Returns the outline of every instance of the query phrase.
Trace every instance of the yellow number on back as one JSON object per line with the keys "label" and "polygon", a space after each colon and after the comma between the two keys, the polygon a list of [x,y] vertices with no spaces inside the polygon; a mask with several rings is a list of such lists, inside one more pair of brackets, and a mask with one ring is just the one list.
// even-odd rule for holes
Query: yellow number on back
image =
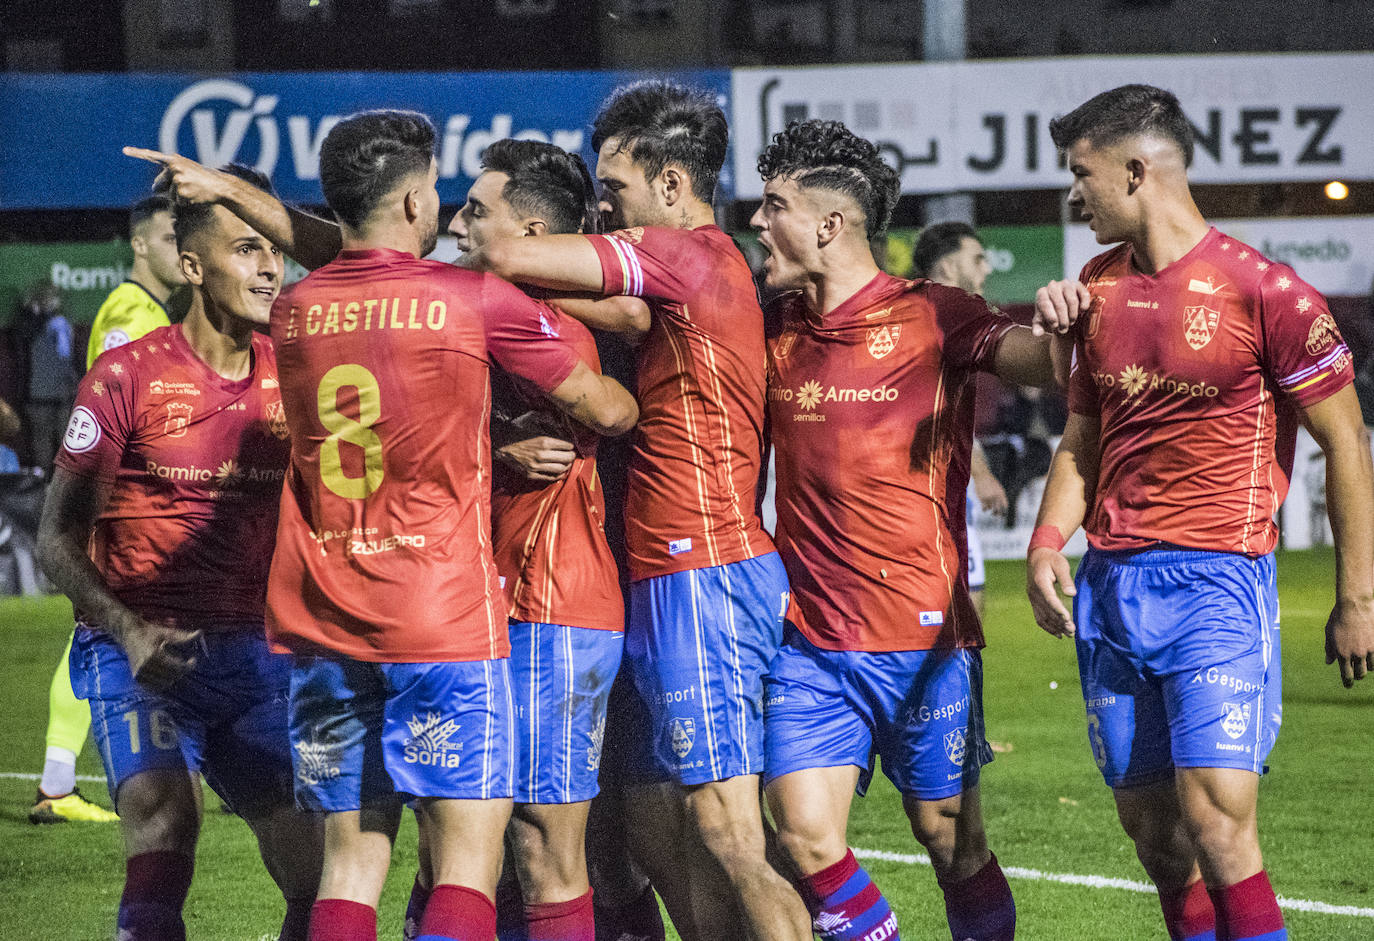
{"label": "yellow number on back", "polygon": [[[381,418],[380,391],[376,377],[363,366],[356,364],[341,364],[330,369],[321,380],[317,395],[318,412],[321,423],[330,433],[322,444],[320,454],[321,478],[332,492],[345,499],[364,499],[379,488],[384,476],[382,441],[371,426]],[[345,442],[362,449],[364,456],[364,474],[360,477],[350,477],[343,472],[339,442]],[[342,387],[353,387],[357,389],[359,415],[356,420],[340,413],[337,406],[337,394]]]}

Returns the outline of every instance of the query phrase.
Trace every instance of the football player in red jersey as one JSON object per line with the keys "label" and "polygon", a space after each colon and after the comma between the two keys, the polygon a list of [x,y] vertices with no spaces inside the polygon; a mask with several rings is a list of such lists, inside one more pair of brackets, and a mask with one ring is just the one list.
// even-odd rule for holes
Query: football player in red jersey
{"label": "football player in red jersey", "polygon": [[181,909],[190,883],[201,815],[201,775],[256,833],[263,859],[288,902],[281,938],[304,940],[322,853],[319,817],[298,811],[293,803],[286,705],[291,658],[268,651],[263,629],[264,598],[288,449],[272,343],[253,329],[266,323],[282,277],[282,256],[268,240],[222,207],[180,206],[174,221],[182,271],[193,286],[191,309],[183,324],[160,328],[101,357],[83,381],[44,508],[39,541],[42,566],[73,601],[78,623],[72,654],[74,685],[91,702],[95,731],[126,842],[126,878],[118,916],[118,936],[133,941],[185,938]]}
{"label": "football player in red jersey", "polygon": [[896,916],[847,847],[847,825],[854,792],[866,790],[876,755],[900,792],[914,835],[930,853],[954,939],[1003,940],[1013,937],[1016,910],[1004,875],[986,843],[979,797],[980,767],[993,758],[982,727],[982,631],[968,591],[963,512],[969,474],[975,371],[989,371],[1018,384],[1049,385],[1055,378],[1049,337],[1035,337],[975,296],[927,280],[903,281],[879,270],[869,240],[884,231],[898,195],[898,178],[872,145],[837,122],[810,121],[788,125],[758,159],[766,189],[752,221],[766,250],[765,284],[776,292],[782,330],[769,349],[769,406],[777,472],[778,543],[794,594],[786,641],[771,669],[766,689],[767,791],[782,847],[800,875],[798,883],[822,938],[870,941],[897,937]]}
{"label": "football player in red jersey", "polygon": [[[726,119],[711,95],[663,82],[645,82],[617,90],[598,113],[593,135],[604,208],[620,231],[605,235],[496,240],[472,252],[466,263],[518,282],[556,290],[642,297],[649,302],[650,320],[583,318],[588,326],[647,331],[638,350],[637,390],[642,414],[631,464],[626,519],[632,587],[625,653],[635,685],[650,715],[651,740],[640,742],[641,760],[633,771],[645,784],[628,803],[639,824],[656,825],[670,818],[664,798],[686,813],[689,858],[697,860],[690,900],[673,890],[683,883],[679,855],[664,856],[669,841],[640,840],[640,856],[680,930],[704,940],[735,935],[765,939],[809,938],[806,911],[789,885],[765,861],[757,778],[763,769],[762,678],[778,647],[787,595],[785,574],[754,508],[762,448],[764,336],[749,266],[728,236],[715,226],[711,200],[726,151]],[[701,888],[723,874],[727,884],[723,895]]]}
{"label": "football player in red jersey", "polygon": [[[1173,93],[1149,86],[1127,85],[1102,93],[1051,124],[1051,133],[1074,175],[1068,203],[1088,221],[1100,244],[1121,243],[1088,263],[1078,281],[1054,282],[1037,296],[1038,315],[1051,323],[1080,312],[1068,424],[1053,463],[1028,556],[1028,591],[1038,624],[1053,635],[1075,637],[1092,748],[1144,868],[1156,885],[1171,938],[1283,939],[1288,936],[1261,858],[1257,829],[1257,787],[1281,720],[1275,514],[1287,490],[1297,421],[1304,423],[1327,456],[1327,503],[1336,545],[1336,602],[1326,626],[1326,655],[1348,687],[1374,666],[1374,486],[1368,441],[1352,385],[1352,359],[1320,295],[1287,267],[1207,225],[1192,199],[1187,178],[1194,132]],[[1073,585],[1062,542],[1082,524],[1090,546]],[[1072,618],[1055,591],[1076,595]]]}

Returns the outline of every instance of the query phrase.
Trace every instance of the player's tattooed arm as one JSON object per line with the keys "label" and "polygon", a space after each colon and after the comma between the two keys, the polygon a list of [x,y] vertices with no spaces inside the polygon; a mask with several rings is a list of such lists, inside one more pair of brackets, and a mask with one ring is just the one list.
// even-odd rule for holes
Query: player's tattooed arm
{"label": "player's tattooed arm", "polygon": [[572,372],[563,382],[549,393],[550,397],[566,414],[602,435],[615,436],[630,430],[638,420],[638,406],[633,396],[613,378],[598,373],[579,360]]}
{"label": "player's tattooed arm", "polygon": [[200,631],[187,631],[145,620],[114,596],[86,551],[96,521],[108,497],[109,487],[59,468],[55,470],[45,498],[38,533],[38,559],[48,578],[69,597],[77,611],[115,638],[125,650],[136,679],[153,690],[170,687],[195,665],[190,646],[200,637]]}
{"label": "player's tattooed arm", "polygon": [[127,146],[122,150],[126,155],[159,164],[162,168],[154,187],[166,186],[176,199],[194,203],[220,203],[251,226],[302,266],[312,270],[322,266],[335,258],[342,247],[341,231],[336,224],[285,204],[274,196],[237,177],[202,165],[184,156]]}
{"label": "player's tattooed arm", "polygon": [[1326,662],[1338,665],[1343,684],[1348,687],[1374,669],[1374,468],[1371,463],[1369,436],[1363,424],[1353,385],[1348,385],[1335,394],[1301,410],[1302,421],[1322,450],[1326,459],[1326,495],[1336,557],[1336,601],[1326,626]]}
{"label": "player's tattooed arm", "polygon": [[1058,593],[1073,597],[1076,592],[1069,563],[1061,551],[1064,543],[1082,524],[1094,494],[1099,463],[1097,419],[1071,412],[1051,465],[1027,558],[1027,593],[1038,625],[1053,636],[1070,637],[1075,631],[1071,614]]}

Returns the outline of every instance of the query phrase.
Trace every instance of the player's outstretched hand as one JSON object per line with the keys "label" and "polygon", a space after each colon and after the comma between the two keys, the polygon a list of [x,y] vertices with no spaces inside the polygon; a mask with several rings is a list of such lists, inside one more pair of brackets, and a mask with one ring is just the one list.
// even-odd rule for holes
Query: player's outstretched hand
{"label": "player's outstretched hand", "polygon": [[1071,614],[1059,597],[1059,592],[1071,597],[1076,594],[1069,562],[1062,553],[1045,546],[1039,546],[1030,550],[1027,561],[1027,592],[1037,624],[1048,633],[1057,637],[1072,637],[1076,631]]}
{"label": "player's outstretched hand", "polygon": [[159,190],[165,187],[176,199],[192,203],[212,203],[221,201],[226,197],[225,180],[234,178],[217,170],[206,167],[187,157],[148,149],[127,146],[122,149],[125,155],[160,165],[162,169],[154,183],[154,189]]}
{"label": "player's outstretched hand", "polygon": [[1083,313],[1087,311],[1092,301],[1091,294],[1085,286],[1076,280],[1053,281],[1037,290],[1034,314],[1031,326],[1033,335],[1058,334],[1066,333]]}
{"label": "player's outstretched hand", "polygon": [[575,446],[570,442],[547,436],[539,436],[515,442],[498,449],[496,453],[500,460],[532,482],[549,483],[559,480],[567,474],[576,456]]}
{"label": "player's outstretched hand", "polygon": [[990,474],[982,474],[973,476],[975,493],[983,510],[992,513],[1004,513],[1009,507],[1008,497],[1005,490],[996,477]]}
{"label": "player's outstretched hand", "polygon": [[125,625],[119,639],[125,651],[135,678],[140,684],[154,691],[167,690],[193,669],[196,663],[196,652],[203,632],[187,630],[139,618]]}
{"label": "player's outstretched hand", "polygon": [[1349,689],[1368,672],[1374,673],[1374,603],[1344,603],[1338,602],[1333,609],[1326,625],[1326,664],[1337,662],[1343,685]]}

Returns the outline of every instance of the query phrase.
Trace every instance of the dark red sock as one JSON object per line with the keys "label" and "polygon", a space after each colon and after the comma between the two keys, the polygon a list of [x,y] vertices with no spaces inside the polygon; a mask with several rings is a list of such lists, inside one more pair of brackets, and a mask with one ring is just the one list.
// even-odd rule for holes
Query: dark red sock
{"label": "dark red sock", "polygon": [[320,899],[313,904],[308,937],[309,941],[377,941],[376,910],[362,903],[340,899]]}
{"label": "dark red sock", "polygon": [[119,936],[130,941],[183,941],[186,934],[181,912],[192,878],[194,862],[192,857],[172,851],[151,851],[126,859],[126,879],[118,913]]}
{"label": "dark red sock", "polygon": [[1174,941],[1190,941],[1215,931],[1216,919],[1212,902],[1204,883],[1200,879],[1174,892],[1160,891],[1159,898],[1169,936]]}
{"label": "dark red sock", "polygon": [[493,941],[496,931],[496,911],[492,900],[482,893],[470,888],[448,884],[440,884],[433,887],[421,924],[420,938],[449,939],[453,941]]}
{"label": "dark red sock", "polygon": [[591,889],[582,895],[569,901],[556,903],[526,904],[524,910],[527,938],[531,941],[595,941],[595,923]]}
{"label": "dark red sock", "polygon": [[1217,941],[1236,941],[1263,936],[1284,930],[1284,921],[1266,871],[1262,871],[1234,885],[1208,890],[1216,915]]}
{"label": "dark red sock", "polygon": [[996,858],[993,854],[987,863],[975,874],[959,882],[941,886],[945,897],[947,918],[953,937],[978,941],[1010,941],[1014,936],[1016,919],[1015,904],[1005,877]]}

